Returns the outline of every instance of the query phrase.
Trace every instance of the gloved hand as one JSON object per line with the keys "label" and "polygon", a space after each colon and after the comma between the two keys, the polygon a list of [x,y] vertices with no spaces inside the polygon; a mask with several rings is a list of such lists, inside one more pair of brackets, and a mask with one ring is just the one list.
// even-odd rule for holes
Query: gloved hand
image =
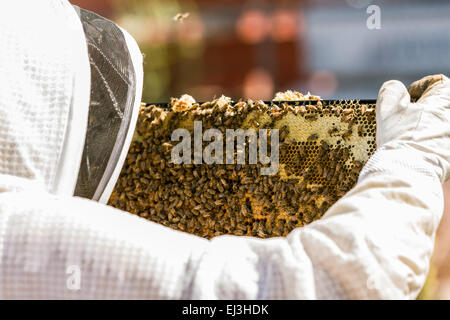
{"label": "gloved hand", "polygon": [[413,150],[421,153],[424,159],[430,164],[442,182],[450,179],[450,79],[443,75],[435,75],[426,77],[413,83],[408,90],[401,82],[393,80],[385,83],[380,90],[377,106],[377,142],[379,148],[395,150]]}

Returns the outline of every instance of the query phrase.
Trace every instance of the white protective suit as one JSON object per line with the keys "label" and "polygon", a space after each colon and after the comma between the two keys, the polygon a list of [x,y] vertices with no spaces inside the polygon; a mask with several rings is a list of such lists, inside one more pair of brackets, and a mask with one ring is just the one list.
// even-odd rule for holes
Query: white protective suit
{"label": "white protective suit", "polygon": [[[323,219],[293,231],[286,238],[260,239],[246,237],[222,236],[207,240],[173,230],[93,201],[73,196],[84,143],[90,94],[90,67],[85,35],[76,10],[64,0],[32,1],[19,0],[0,2],[0,299],[73,299],[123,298],[140,299],[232,299],[415,298],[423,285],[427,274],[435,235],[443,210],[442,182],[449,177],[450,143],[450,80],[443,76],[428,80],[418,95],[424,93],[417,103],[411,103],[408,91],[400,82],[387,82],[381,89],[377,107],[378,126],[377,133],[378,150],[363,169],[357,185],[328,211]],[[135,65],[137,84],[142,77],[138,59]],[[139,84],[136,99],[140,99]],[[136,46],[128,39],[131,48]]]}

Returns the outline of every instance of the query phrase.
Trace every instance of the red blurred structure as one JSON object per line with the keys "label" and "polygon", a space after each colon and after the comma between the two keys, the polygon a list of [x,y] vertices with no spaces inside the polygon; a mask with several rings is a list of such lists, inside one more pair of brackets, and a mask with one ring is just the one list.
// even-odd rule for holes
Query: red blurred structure
{"label": "red blurred structure", "polygon": [[113,16],[117,1],[113,0],[70,0],[71,3],[85,9],[101,14],[102,16],[109,17]]}
{"label": "red blurred structure", "polygon": [[[214,0],[216,1],[197,0],[198,14],[204,20],[214,20],[216,16],[226,15],[226,25],[217,25],[218,32],[214,30],[206,29],[203,53],[200,58],[203,66],[202,77],[192,77],[189,88],[181,87],[177,80],[183,61],[175,61],[171,68],[171,80],[169,90],[171,96],[177,96],[188,91],[200,99],[211,99],[212,88],[221,88],[216,94],[223,93],[234,98],[247,97],[250,92],[253,98],[268,99],[272,97],[275,90],[279,90],[298,87],[302,83],[306,81],[306,72],[304,66],[306,60],[303,45],[301,38],[306,25],[300,7],[302,1],[259,1],[255,2]],[[86,0],[73,0],[72,3],[106,16],[114,20],[115,13],[114,8],[118,1]]]}

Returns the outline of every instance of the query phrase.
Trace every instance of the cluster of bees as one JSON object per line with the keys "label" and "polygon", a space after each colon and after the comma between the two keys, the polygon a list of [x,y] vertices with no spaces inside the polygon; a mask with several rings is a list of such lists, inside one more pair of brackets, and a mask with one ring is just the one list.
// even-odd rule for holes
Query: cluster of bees
{"label": "cluster of bees", "polygon": [[[361,104],[356,101],[328,102],[309,98],[304,101],[273,101],[269,103],[249,100],[234,103],[228,98],[224,97],[203,103],[197,103],[189,96],[184,96],[179,99],[173,99],[170,105],[142,105],[134,137],[122,170],[109,201],[110,205],[172,228],[207,238],[225,234],[244,236],[268,237],[285,236],[294,228],[303,226],[319,218],[340,198],[355,185],[363,165],[375,150],[375,113],[373,104]],[[180,127],[193,131],[193,121],[202,121],[204,129],[213,128],[221,130],[257,128],[280,129],[280,168],[278,174],[266,176],[260,174],[261,164],[172,164],[171,151],[176,142],[171,142],[171,133]]]}

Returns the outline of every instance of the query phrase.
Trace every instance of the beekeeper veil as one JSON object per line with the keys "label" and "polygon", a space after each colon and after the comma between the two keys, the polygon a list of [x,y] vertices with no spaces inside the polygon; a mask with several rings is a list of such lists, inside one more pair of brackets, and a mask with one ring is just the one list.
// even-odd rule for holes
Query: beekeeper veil
{"label": "beekeeper veil", "polygon": [[120,171],[133,134],[142,91],[142,57],[135,41],[130,35],[112,22],[93,13],[73,6],[66,0],[33,1],[25,0],[0,2],[0,192],[15,189],[36,187],[52,193],[64,195],[75,195],[106,202]]}
{"label": "beekeeper veil", "polygon": [[135,126],[138,108],[140,103],[142,83],[142,58],[138,47],[130,35],[114,23],[92,12],[74,6],[82,23],[87,43],[90,67],[91,81],[90,98],[87,133],[75,191],[75,195],[106,202],[116,181],[126,155]]}

